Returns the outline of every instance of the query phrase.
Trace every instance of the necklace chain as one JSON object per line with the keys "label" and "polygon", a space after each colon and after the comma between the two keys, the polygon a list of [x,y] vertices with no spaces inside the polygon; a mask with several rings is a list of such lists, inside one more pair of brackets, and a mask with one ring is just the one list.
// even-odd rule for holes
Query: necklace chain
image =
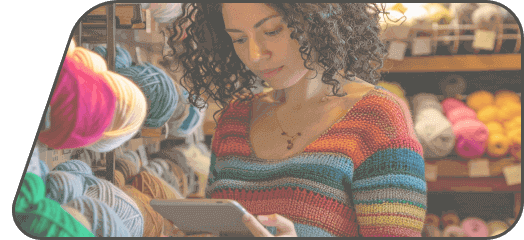
{"label": "necklace chain", "polygon": [[[287,140],[288,145],[287,148],[288,150],[292,149],[294,145],[294,140],[295,142],[296,138],[301,136],[302,135],[301,132],[297,132],[295,135],[291,136],[288,135],[283,129],[279,119],[278,116],[277,112],[275,110],[275,114],[277,122],[279,126],[282,131],[281,135],[283,136],[287,136],[287,138],[291,138]],[[323,97],[320,102],[324,102],[327,101],[327,97]]]}

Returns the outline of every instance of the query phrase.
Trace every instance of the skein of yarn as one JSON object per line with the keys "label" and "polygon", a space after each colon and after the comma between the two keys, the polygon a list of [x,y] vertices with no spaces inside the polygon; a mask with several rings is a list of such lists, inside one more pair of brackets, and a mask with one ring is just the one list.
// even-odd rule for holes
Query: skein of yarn
{"label": "skein of yarn", "polygon": [[464,219],[461,224],[461,226],[464,231],[468,237],[488,237],[489,233],[489,230],[487,224],[482,220],[478,218],[469,217],[469,218]]}
{"label": "skein of yarn", "polygon": [[88,221],[92,226],[92,232],[98,237],[131,237],[128,229],[114,210],[105,203],[99,200],[86,196],[81,196],[74,199],[65,205],[65,206],[73,208],[77,210],[86,217]]}
{"label": "skein of yarn", "polygon": [[421,237],[441,237],[442,233],[440,232],[439,228],[432,225],[424,225],[421,235],[423,236]]}
{"label": "skein of yarn", "polygon": [[489,234],[489,236],[495,236],[507,230],[509,227],[505,222],[498,220],[494,220],[487,223]]}
{"label": "skein of yarn", "polygon": [[62,171],[67,172],[84,174],[89,175],[93,175],[93,173],[91,167],[84,162],[79,160],[73,159],[69,160],[69,161],[58,164],[53,170],[56,171]]}
{"label": "skein of yarn", "polygon": [[457,95],[463,94],[465,91],[467,86],[466,81],[463,77],[459,75],[453,74],[440,81],[440,84],[441,90],[445,97],[454,97]]}
{"label": "skein of yarn", "polygon": [[437,215],[433,214],[426,214],[425,225],[431,225],[437,228],[438,230],[440,223],[440,219]]}
{"label": "skein of yarn", "polygon": [[511,142],[509,138],[507,138],[504,134],[498,133],[489,134],[489,135],[487,147],[487,153],[490,157],[495,158],[497,158],[505,156],[509,151],[510,146]]}
{"label": "skein of yarn", "polygon": [[159,237],[162,232],[163,228],[163,218],[158,212],[154,211],[150,205],[151,198],[141,192],[135,188],[128,185],[122,186],[122,191],[126,193],[130,197],[133,199],[139,208],[144,218],[144,232],[143,237]]}
{"label": "skein of yarn", "polygon": [[175,192],[174,192],[169,188],[167,183],[164,184],[163,180],[156,176],[150,173],[142,171],[132,179],[132,186],[139,190],[141,192],[147,195],[153,199],[181,199],[181,196],[177,196]]}
{"label": "skein of yarn", "polygon": [[[117,45],[116,48],[115,64],[115,68],[127,68],[131,66],[133,61],[131,56],[129,52],[125,49]],[[103,59],[107,59],[107,51],[106,47],[102,46],[96,46],[94,50],[96,53],[103,57]]]}
{"label": "skein of yarn", "polygon": [[477,112],[481,109],[487,106],[495,104],[494,103],[494,94],[484,90],[480,90],[468,95],[466,101],[466,103],[469,107]]}
{"label": "skein of yarn", "polygon": [[56,201],[60,204],[65,204],[75,198],[83,195],[85,190],[84,187],[84,178],[81,176],[73,174],[68,172],[58,171],[50,171],[46,178],[46,198],[52,199]]}
{"label": "skein of yarn", "polygon": [[143,237],[144,219],[137,205],[128,195],[108,181],[104,179],[99,179],[95,183],[89,186],[84,195],[101,201],[105,203],[115,211],[129,231],[131,237]]}
{"label": "skein of yarn", "polygon": [[135,176],[139,173],[139,169],[137,165],[128,159],[124,157],[119,157],[121,158],[116,158],[115,165],[115,169],[122,173],[124,180],[126,181]]}
{"label": "skein of yarn", "polygon": [[122,189],[123,186],[125,186],[125,179],[123,173],[117,170],[115,170],[114,173],[115,182],[115,186],[121,189]]}
{"label": "skein of yarn", "polygon": [[177,106],[178,98],[176,90],[173,81],[167,74],[157,67],[147,62],[143,65],[139,65],[121,69],[117,69],[118,73],[126,77],[136,83],[145,95],[147,99],[148,108],[148,112],[144,126],[150,128],[159,128],[169,120],[173,114]]}
{"label": "skein of yarn", "polygon": [[508,102],[521,103],[520,97],[514,92],[510,90],[498,90],[495,94],[495,105],[500,107],[504,106]]}
{"label": "skein of yarn", "polygon": [[70,214],[79,222],[90,231],[92,231],[92,227],[85,216],[81,214],[78,210],[75,209],[64,205],[64,206],[61,207]]}
{"label": "skein of yarn", "polygon": [[170,130],[168,132],[168,136],[171,137],[178,137],[179,135],[178,130],[184,121],[185,121],[189,114],[189,110],[190,106],[191,106],[187,100],[188,99],[183,97],[187,95],[187,91],[180,86],[180,85],[175,83],[175,87],[177,91],[178,99],[177,106],[171,118],[169,119],[168,124]]}
{"label": "skein of yarn", "polygon": [[476,158],[480,157],[485,153],[488,142],[488,136],[489,138],[487,127],[481,122],[477,120],[473,119],[467,119],[459,122],[453,125],[453,130],[455,134],[456,138],[455,150],[457,154],[466,159]]}
{"label": "skein of yarn", "polygon": [[442,237],[466,237],[467,235],[464,230],[460,227],[456,225],[452,225],[445,227],[443,233],[442,232]]}
{"label": "skein of yarn", "polygon": [[108,71],[107,64],[105,60],[102,57],[91,51],[82,47],[76,47],[72,53],[71,57],[76,61],[83,64],[84,65],[89,69],[93,70],[96,73],[100,73]]}
{"label": "skein of yarn", "polygon": [[87,147],[87,148],[96,152],[108,152],[113,150],[120,146],[132,138],[140,129],[146,117],[147,111],[147,104],[145,96],[139,88],[131,81],[120,75],[109,71],[101,73],[101,74],[114,93],[116,98],[116,105],[113,120],[100,139],[92,145]]}
{"label": "skein of yarn", "polygon": [[448,212],[448,213],[443,214],[441,220],[442,225],[445,229],[448,226],[453,226],[451,225],[458,226],[460,225],[460,219],[457,214],[456,214],[452,212]]}
{"label": "skein of yarn", "polygon": [[114,115],[115,105],[115,97],[111,89],[105,82],[102,76],[87,68],[70,57],[66,56],[62,66],[56,87],[53,91],[50,106],[50,128],[40,132],[38,138],[44,144],[54,149],[64,149],[81,148],[92,144],[101,138],[105,130],[110,124]]}
{"label": "skein of yarn", "polygon": [[59,203],[45,197],[45,188],[44,183],[40,177],[33,173],[27,172],[24,176],[21,188],[16,198],[14,210],[14,219],[23,230],[33,236],[40,237],[93,237],[92,233],[72,216],[62,208]]}
{"label": "skein of yarn", "polygon": [[432,95],[425,93],[414,95],[414,100],[418,102],[414,106],[414,124],[416,135],[424,150],[424,158],[440,158],[449,155],[453,150],[455,143],[455,136],[453,132],[452,126],[448,119],[442,114],[440,104],[435,95]]}
{"label": "skein of yarn", "polygon": [[76,47],[76,43],[75,43],[74,39],[71,39],[70,44],[67,50],[66,55],[71,55]]}

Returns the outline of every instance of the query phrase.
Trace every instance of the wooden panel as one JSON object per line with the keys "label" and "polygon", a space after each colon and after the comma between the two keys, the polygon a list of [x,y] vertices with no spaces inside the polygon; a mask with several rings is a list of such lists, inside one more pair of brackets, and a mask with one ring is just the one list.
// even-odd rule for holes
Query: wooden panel
{"label": "wooden panel", "polygon": [[[436,165],[438,169],[438,177],[469,177],[468,160],[464,159],[447,159],[443,159],[435,160],[436,159],[424,160],[428,164]],[[489,162],[490,176],[494,177],[498,177],[503,176],[502,170],[504,167],[513,165],[519,162],[518,160],[513,157],[497,158],[493,158],[485,157]]]}
{"label": "wooden panel", "polygon": [[[122,25],[130,25],[132,24],[131,20],[133,19],[134,14],[133,5],[116,5],[115,13],[118,18],[119,18],[121,26]],[[88,15],[106,15],[106,5],[99,7],[90,12]]]}
{"label": "wooden panel", "polygon": [[440,178],[440,176],[436,182],[427,182],[427,187],[429,192],[521,192],[521,184],[516,185],[508,186],[507,185],[504,178]]}
{"label": "wooden panel", "polygon": [[402,61],[397,61],[388,59],[384,62],[384,66],[380,71],[387,72],[444,72],[467,71],[508,71],[521,70],[521,54],[495,54],[491,55],[460,55],[438,56],[407,57]]}

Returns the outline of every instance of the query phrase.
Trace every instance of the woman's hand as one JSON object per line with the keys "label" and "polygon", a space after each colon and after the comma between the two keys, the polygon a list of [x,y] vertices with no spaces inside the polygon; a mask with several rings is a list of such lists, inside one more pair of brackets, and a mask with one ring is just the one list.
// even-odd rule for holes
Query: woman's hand
{"label": "woman's hand", "polygon": [[[259,215],[258,219],[249,213],[243,216],[243,221],[246,226],[251,230],[252,234],[256,237],[297,237],[293,222],[277,214],[267,215]],[[273,236],[263,225],[276,227],[277,231],[277,235]]]}

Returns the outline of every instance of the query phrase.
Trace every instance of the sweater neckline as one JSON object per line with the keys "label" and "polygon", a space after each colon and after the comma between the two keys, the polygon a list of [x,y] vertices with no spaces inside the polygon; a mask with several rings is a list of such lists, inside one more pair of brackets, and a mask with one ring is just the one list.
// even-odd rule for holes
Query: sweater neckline
{"label": "sweater neckline", "polygon": [[306,145],[302,150],[288,157],[281,159],[264,159],[257,156],[250,140],[251,134],[251,123],[253,107],[253,101],[250,101],[248,107],[249,107],[247,123],[247,127],[246,140],[249,147],[250,153],[250,157],[265,161],[277,162],[278,161],[285,161],[296,157],[305,154],[305,150],[314,143],[329,133],[333,128],[336,125],[348,116],[354,108],[355,104],[356,105],[365,99],[380,87],[376,86],[365,94],[347,110],[348,111],[326,130],[318,136],[311,142]]}

